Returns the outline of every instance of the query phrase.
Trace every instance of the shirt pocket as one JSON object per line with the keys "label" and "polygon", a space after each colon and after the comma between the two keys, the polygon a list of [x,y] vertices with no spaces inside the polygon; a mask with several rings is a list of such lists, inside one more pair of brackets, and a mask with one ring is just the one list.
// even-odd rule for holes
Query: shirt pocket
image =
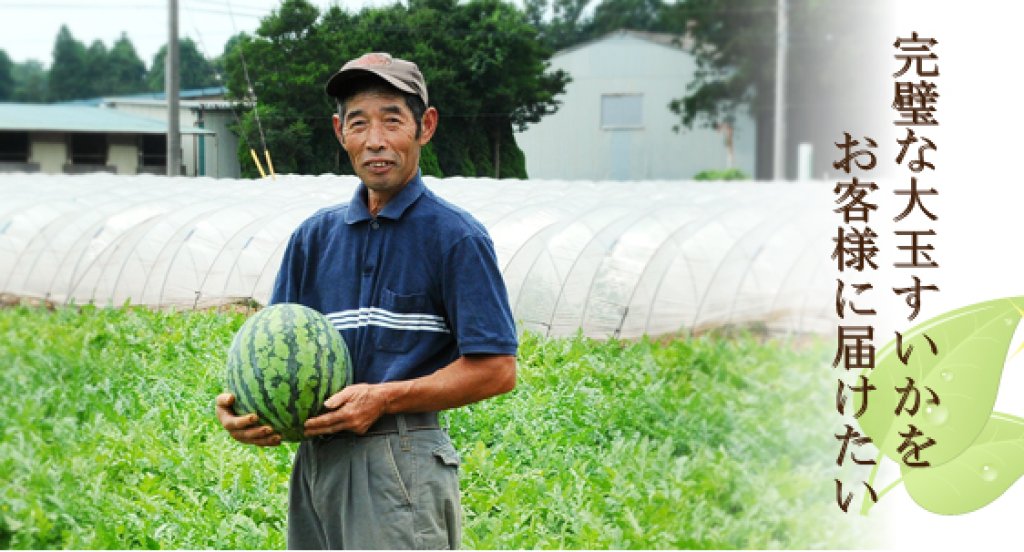
{"label": "shirt pocket", "polygon": [[428,328],[438,324],[435,317],[426,312],[428,301],[427,295],[422,293],[416,294],[399,294],[386,288],[382,290],[380,311],[374,314],[377,322],[375,341],[376,349],[383,352],[406,353],[413,347],[421,335],[424,328]]}

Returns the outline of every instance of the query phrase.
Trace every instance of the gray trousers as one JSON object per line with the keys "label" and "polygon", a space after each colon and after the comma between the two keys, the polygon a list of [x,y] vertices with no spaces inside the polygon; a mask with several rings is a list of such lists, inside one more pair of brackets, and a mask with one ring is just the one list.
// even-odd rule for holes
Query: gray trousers
{"label": "gray trousers", "polygon": [[288,549],[457,549],[461,539],[461,513],[458,476],[459,459],[446,431],[442,429],[406,430],[404,419],[400,417],[398,432],[379,435],[356,436],[347,432],[301,442],[295,459],[289,492],[287,543]]}

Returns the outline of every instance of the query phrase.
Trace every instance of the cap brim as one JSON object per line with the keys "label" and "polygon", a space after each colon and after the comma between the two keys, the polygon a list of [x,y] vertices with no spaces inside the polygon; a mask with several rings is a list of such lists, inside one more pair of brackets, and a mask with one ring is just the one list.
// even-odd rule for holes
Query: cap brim
{"label": "cap brim", "polygon": [[344,95],[345,88],[352,81],[368,75],[377,77],[401,91],[419,96],[420,94],[411,87],[388,75],[385,75],[369,69],[361,68],[350,68],[335,73],[328,81],[325,86],[325,90],[328,95],[336,98]]}

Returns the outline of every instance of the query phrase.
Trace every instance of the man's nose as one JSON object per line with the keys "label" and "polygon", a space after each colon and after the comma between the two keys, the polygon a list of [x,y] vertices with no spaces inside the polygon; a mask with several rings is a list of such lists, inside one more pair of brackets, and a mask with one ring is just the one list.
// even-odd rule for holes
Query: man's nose
{"label": "man's nose", "polygon": [[366,145],[367,148],[373,151],[381,151],[386,145],[384,138],[384,131],[381,124],[371,123],[368,130]]}

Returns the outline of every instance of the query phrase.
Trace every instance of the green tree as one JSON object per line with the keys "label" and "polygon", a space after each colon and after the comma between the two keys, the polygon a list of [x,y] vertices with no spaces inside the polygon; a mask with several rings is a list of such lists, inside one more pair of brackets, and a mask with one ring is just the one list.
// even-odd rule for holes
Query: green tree
{"label": "green tree", "polygon": [[560,50],[587,40],[592,37],[592,25],[590,20],[584,17],[584,11],[591,0],[526,0],[524,9],[528,22],[539,31],[539,38],[546,46],[554,51]]}
{"label": "green tree", "polygon": [[[678,116],[682,127],[691,128],[695,126],[716,127],[721,124],[731,124],[739,113],[748,110],[755,120],[758,134],[758,178],[769,178],[774,119],[777,4],[750,0],[688,0],[666,6],[662,16],[663,28],[687,32],[698,67],[694,78],[681,97],[671,102],[670,108]],[[789,57],[785,88],[787,92],[787,111],[784,115],[788,126],[786,150],[793,151],[797,140],[814,142],[825,151],[829,144],[813,129],[827,128],[837,112],[853,112],[861,79],[835,78],[837,67],[857,67],[862,62],[864,38],[876,32],[861,22],[874,20],[873,13],[884,16],[884,3],[873,0],[846,2],[839,0],[789,0]],[[880,45],[891,43],[892,37],[871,38]]]}
{"label": "green tree", "polygon": [[[345,154],[336,141],[330,126],[330,114],[334,107],[322,91],[326,78],[346,60],[370,51],[386,51],[398,57],[416,60],[429,84],[431,104],[438,108],[442,121],[421,167],[429,174],[525,177],[525,162],[512,134],[513,127],[522,128],[557,109],[556,95],[562,92],[568,79],[564,73],[548,73],[546,59],[551,53],[538,39],[524,12],[497,0],[473,0],[462,5],[455,0],[416,0],[352,14],[336,6],[322,14],[306,0],[284,0],[279,9],[263,20],[254,37],[244,36],[225,55],[228,89],[235,98],[251,100],[241,61],[244,56],[257,106],[243,115],[242,133],[252,145],[260,142],[255,116],[263,123],[267,145],[282,172],[352,172]],[[250,175],[255,172],[245,150],[242,163]]]}
{"label": "green tree", "polygon": [[672,102],[670,106],[672,111],[680,116],[682,125],[691,129],[694,125],[713,127],[733,121],[738,109],[749,104],[755,105],[755,113],[762,112],[772,104],[770,96],[759,92],[770,88],[774,76],[775,4],[747,2],[739,3],[726,0],[692,0],[672,5],[665,14],[670,26],[679,30],[688,29],[697,63],[694,79],[686,88],[686,95]]}
{"label": "green tree", "polygon": [[585,16],[585,11],[591,0],[526,0],[524,8],[528,22],[540,31],[541,40],[550,48],[558,51],[618,30],[663,31],[668,30],[662,16],[666,8],[665,0],[602,0],[596,7],[590,16]]}
{"label": "green tree", "polygon": [[665,6],[664,0],[603,0],[596,8],[592,19],[590,31],[591,36],[596,37],[618,30],[661,31],[666,29],[661,17]]}
{"label": "green tree", "polygon": [[[234,39],[234,45],[225,51],[226,81],[231,96],[251,107],[241,115],[239,156],[245,176],[259,176],[249,155],[249,147],[261,153],[265,146],[272,155],[276,171],[284,173],[318,174],[339,171],[343,157],[347,167],[347,159],[334,140],[330,122],[331,105],[323,94],[323,80],[335,69],[334,48],[345,51],[345,44],[332,44],[317,21],[320,15],[318,9],[305,1],[285,0],[280,7],[264,19],[253,36],[243,33]],[[330,10],[337,15],[345,12]]]}
{"label": "green tree", "polygon": [[14,68],[14,64],[4,49],[0,49],[0,101],[9,101],[14,96],[15,90],[15,82],[13,72]]}
{"label": "green tree", "polygon": [[[216,72],[213,64],[203,56],[195,42],[191,38],[185,37],[179,41],[180,83],[182,89],[190,89],[216,86],[220,84],[216,77]],[[146,77],[148,89],[152,91],[164,91],[164,79],[167,51],[167,46],[163,45],[154,57],[152,64]]]}
{"label": "green tree", "polygon": [[240,32],[230,37],[226,42],[220,55],[210,60],[215,76],[218,85],[222,85],[227,73],[227,59],[228,53],[234,49],[240,42],[246,33]]}
{"label": "green tree", "polygon": [[146,91],[146,68],[144,63],[139,57],[134,46],[126,34],[122,33],[121,37],[116,41],[108,53],[106,61],[106,81],[103,94],[122,94]]}
{"label": "green tree", "polygon": [[55,40],[53,52],[53,59],[49,73],[48,82],[48,96],[50,100],[57,101],[89,97],[93,96],[95,75],[90,73],[88,63],[89,56],[84,45],[73,37],[66,25],[62,25]]}
{"label": "green tree", "polygon": [[57,101],[145,91],[145,65],[139,58],[131,42],[124,32],[109,50],[101,40],[96,40],[87,48],[73,37],[66,26],[62,26],[56,37],[51,68],[48,75],[40,75],[36,67],[25,67],[20,89],[29,100],[40,101],[36,91],[40,86],[45,84],[48,99]]}
{"label": "green tree", "polygon": [[15,64],[12,71],[15,87],[11,100],[21,102],[39,103],[48,101],[48,73],[41,62],[34,60],[28,60],[24,62]]}
{"label": "green tree", "polygon": [[87,98],[102,96],[108,94],[111,81],[111,74],[109,62],[109,52],[101,40],[95,40],[85,51],[85,67],[91,77],[87,86],[83,87],[78,97]]}
{"label": "green tree", "polygon": [[[558,104],[554,95],[563,91],[569,76],[563,72],[546,73],[547,59],[552,52],[536,40],[537,32],[514,6],[497,0],[477,0],[456,11],[462,18],[452,21],[453,27],[470,29],[464,38],[464,47],[468,54],[461,67],[454,67],[463,73],[459,82],[480,100],[476,124],[483,128],[493,152],[490,158],[494,176],[505,175],[525,175],[525,159],[516,147],[512,152],[515,157],[505,157],[504,146],[515,146],[511,129],[524,130],[529,124],[538,122],[543,116],[554,112]],[[510,161],[515,165],[510,170],[502,170]]]}

